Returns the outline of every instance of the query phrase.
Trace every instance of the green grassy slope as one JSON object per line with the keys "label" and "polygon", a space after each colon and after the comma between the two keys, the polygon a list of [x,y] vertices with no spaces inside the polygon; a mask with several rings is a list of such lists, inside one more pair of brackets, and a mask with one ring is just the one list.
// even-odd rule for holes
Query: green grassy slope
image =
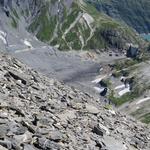
{"label": "green grassy slope", "polygon": [[[147,56],[147,60],[144,55],[143,58],[134,59],[130,59],[118,60],[112,65],[114,66],[112,71],[113,73],[113,79],[111,76],[105,79],[104,81],[109,89],[107,97],[111,102],[117,106],[119,110],[131,115],[145,123],[150,124],[150,99],[142,101],[144,100],[142,99],[149,98],[150,96],[150,85],[149,66],[150,62],[148,57]],[[123,90],[123,88],[121,89],[116,89],[117,86],[123,84],[120,80],[120,79],[123,75],[126,79],[126,83],[128,82],[130,85],[130,92],[127,93],[123,95],[119,95],[119,92]]]}
{"label": "green grassy slope", "polygon": [[78,0],[72,3],[71,8],[66,7],[63,1],[60,2],[63,7],[61,10],[61,14],[55,15],[51,15],[49,12],[49,8],[57,2],[47,2],[46,5],[43,2],[43,6],[40,11],[39,15],[34,18],[29,26],[29,31],[35,33],[37,37],[41,40],[50,44],[57,47],[62,50],[75,49],[75,50],[86,49],[97,49],[109,47],[121,48],[125,46],[126,43],[130,42],[138,44],[142,41],[140,39],[132,29],[127,26],[116,21],[104,14],[99,12],[91,5]]}

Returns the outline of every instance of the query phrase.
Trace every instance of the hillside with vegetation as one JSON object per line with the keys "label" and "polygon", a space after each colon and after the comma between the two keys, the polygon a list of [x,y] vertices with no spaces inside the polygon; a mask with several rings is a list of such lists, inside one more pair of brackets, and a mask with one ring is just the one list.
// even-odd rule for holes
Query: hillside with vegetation
{"label": "hillside with vegetation", "polygon": [[95,6],[95,8],[101,12],[103,12],[107,14],[109,16],[120,21],[126,22],[125,23],[133,28],[140,33],[149,33],[150,31],[150,19],[149,21],[150,15],[150,1],[148,0],[95,0],[97,1],[89,0],[85,0],[87,1],[94,6]]}
{"label": "hillside with vegetation", "polygon": [[140,44],[143,42],[135,31],[124,23],[121,23],[113,19],[104,13],[99,13],[99,11],[95,9],[92,5],[81,0],[72,1],[64,1],[66,0],[58,1],[59,0],[53,1],[36,1],[32,0],[24,6],[24,3],[19,3],[16,10],[12,9],[12,23],[11,23],[14,28],[17,28],[21,18],[25,19],[27,23],[26,28],[29,32],[33,33],[38,39],[56,47],[62,50],[79,50],[84,49],[82,50],[109,48],[117,48],[121,49],[126,47],[127,43]]}

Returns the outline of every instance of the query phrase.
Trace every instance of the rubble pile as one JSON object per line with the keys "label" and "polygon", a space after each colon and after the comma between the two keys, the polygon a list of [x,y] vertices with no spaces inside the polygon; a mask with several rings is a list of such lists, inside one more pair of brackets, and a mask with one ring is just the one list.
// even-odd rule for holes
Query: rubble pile
{"label": "rubble pile", "polygon": [[150,131],[147,126],[133,119],[113,110],[104,107],[99,100],[93,98],[87,93],[83,93],[75,89],[53,79],[49,79],[41,74],[36,72],[9,55],[0,54],[0,59],[0,150],[73,150],[146,150],[150,150]]}

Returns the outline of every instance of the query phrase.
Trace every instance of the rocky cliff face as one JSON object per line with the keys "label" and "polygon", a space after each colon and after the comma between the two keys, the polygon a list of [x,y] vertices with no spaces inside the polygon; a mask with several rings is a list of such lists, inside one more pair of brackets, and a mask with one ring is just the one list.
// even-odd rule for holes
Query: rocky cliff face
{"label": "rocky cliff face", "polygon": [[146,126],[107,107],[102,106],[99,100],[96,100],[86,93],[83,93],[73,88],[71,88],[55,80],[47,78],[24,65],[17,60],[7,55],[0,55],[0,113],[0,148],[4,150],[22,150],[36,150],[40,149],[47,150],[51,149],[62,150],[69,150],[74,149],[78,150],[82,149],[91,150],[91,149],[98,150],[102,149],[113,150],[150,150],[150,131]]}
{"label": "rocky cliff face", "polygon": [[105,13],[111,17],[115,18],[116,19],[124,22],[135,29],[140,33],[149,33],[150,31],[150,23],[149,19],[150,15],[150,1],[144,0],[135,0],[137,1],[131,0],[98,0],[94,1],[90,0],[86,0],[89,2],[93,4],[100,12],[104,12]]}
{"label": "rocky cliff face", "polygon": [[127,43],[141,44],[143,42],[140,38],[138,34],[128,26],[114,20],[103,13],[99,13],[91,4],[87,3],[82,0],[64,0],[60,1],[56,0],[56,1],[50,0],[52,1],[28,0],[20,1],[18,0],[14,1],[8,0],[6,1],[2,0],[1,3],[3,10],[9,18],[11,26],[16,29],[23,27],[28,31],[35,35],[39,39],[62,50],[68,50],[74,49],[78,50],[83,49],[99,49],[108,47],[119,48],[124,48]]}

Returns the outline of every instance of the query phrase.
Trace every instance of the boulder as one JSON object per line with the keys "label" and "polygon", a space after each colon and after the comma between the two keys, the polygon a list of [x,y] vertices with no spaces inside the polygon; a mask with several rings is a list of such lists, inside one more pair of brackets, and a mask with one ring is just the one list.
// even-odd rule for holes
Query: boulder
{"label": "boulder", "polygon": [[111,134],[110,133],[108,128],[103,125],[99,123],[98,125],[94,126],[93,131],[95,133],[98,135],[102,136],[107,135]]}
{"label": "boulder", "polygon": [[126,145],[122,143],[124,142],[120,140],[116,140],[115,138],[107,136],[104,137],[104,142],[106,149],[111,150],[127,150],[128,149]]}
{"label": "boulder", "polygon": [[60,150],[61,148],[62,147],[58,144],[45,138],[37,138],[37,140],[34,144],[35,147],[45,150]]}
{"label": "boulder", "polygon": [[48,138],[53,141],[58,142],[62,140],[63,138],[63,136],[61,132],[59,131],[50,131],[49,134]]}
{"label": "boulder", "polygon": [[86,106],[86,111],[89,113],[94,114],[98,114],[100,111],[98,108],[92,105],[87,103]]}
{"label": "boulder", "polygon": [[8,149],[0,145],[0,150],[8,150]]}

